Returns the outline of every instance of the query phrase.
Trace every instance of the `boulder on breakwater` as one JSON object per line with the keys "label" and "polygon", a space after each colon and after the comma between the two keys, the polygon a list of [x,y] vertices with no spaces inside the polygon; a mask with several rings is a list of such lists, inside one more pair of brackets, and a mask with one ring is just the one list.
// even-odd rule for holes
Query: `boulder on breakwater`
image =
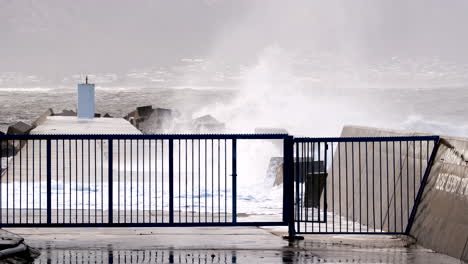
{"label": "boulder on breakwater", "polygon": [[151,134],[162,133],[170,130],[173,124],[174,117],[173,110],[169,109],[161,108],[153,108],[152,105],[138,107],[133,111],[124,116],[124,119],[128,120],[130,123],[141,131],[146,134]]}

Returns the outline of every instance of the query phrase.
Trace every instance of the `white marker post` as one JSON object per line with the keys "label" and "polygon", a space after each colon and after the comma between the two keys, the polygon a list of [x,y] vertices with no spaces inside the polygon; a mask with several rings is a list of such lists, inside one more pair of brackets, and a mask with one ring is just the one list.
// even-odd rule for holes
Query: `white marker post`
{"label": "white marker post", "polygon": [[77,109],[78,114],[78,118],[89,119],[90,119],[94,118],[95,112],[95,85],[93,84],[89,84],[88,81],[88,77],[86,77],[86,83],[82,84],[78,84],[78,105]]}

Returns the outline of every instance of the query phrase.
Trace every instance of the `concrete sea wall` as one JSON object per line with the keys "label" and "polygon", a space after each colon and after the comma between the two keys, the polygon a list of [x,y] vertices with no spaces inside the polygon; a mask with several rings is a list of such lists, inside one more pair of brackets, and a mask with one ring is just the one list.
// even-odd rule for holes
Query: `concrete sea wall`
{"label": "concrete sea wall", "polygon": [[[468,139],[447,137],[441,137],[441,141],[422,196],[410,234],[417,239],[417,243],[427,248],[464,260],[468,260]],[[382,219],[380,219],[380,212],[376,212],[376,223],[383,223],[383,230],[396,226],[397,231],[404,230],[408,216],[406,212],[411,210],[414,193],[413,188],[417,194],[419,186],[419,181],[411,182],[411,172],[403,168],[423,169],[424,162],[431,153],[421,152],[417,142],[415,146],[411,145],[406,148],[397,149],[397,154],[407,158],[402,158],[402,166],[397,174],[396,187],[391,181],[387,187],[386,181],[378,182],[385,191],[389,187],[391,199],[388,208],[383,208]],[[341,137],[369,137],[392,136],[412,136],[425,135],[420,133],[409,133],[391,130],[352,126],[344,126]],[[376,148],[367,151],[376,155],[382,154],[385,160],[387,155],[393,158],[392,148],[384,146],[382,149]],[[392,221],[395,207],[403,213],[404,221]],[[380,195],[375,196],[373,202],[387,204],[387,194],[383,193],[382,200]],[[350,198],[347,204],[343,197],[334,197],[335,201],[341,198],[341,203],[348,207],[352,207]],[[362,219],[361,223],[366,225],[373,226],[373,222]],[[342,213],[342,215],[352,219],[352,212]],[[388,176],[386,170],[382,170],[384,179]],[[354,167],[359,167],[359,162],[355,158]],[[355,187],[360,185],[355,176]],[[338,155],[335,150],[335,161]],[[360,194],[355,191],[354,197]],[[327,186],[332,187],[329,180]],[[332,197],[327,197],[329,201]]]}
{"label": "concrete sea wall", "polygon": [[417,239],[418,243],[425,247],[433,249],[438,252],[442,253],[468,261],[468,139],[446,137],[442,137],[440,145],[426,185],[424,191],[421,202],[418,209],[413,227],[410,233]]}

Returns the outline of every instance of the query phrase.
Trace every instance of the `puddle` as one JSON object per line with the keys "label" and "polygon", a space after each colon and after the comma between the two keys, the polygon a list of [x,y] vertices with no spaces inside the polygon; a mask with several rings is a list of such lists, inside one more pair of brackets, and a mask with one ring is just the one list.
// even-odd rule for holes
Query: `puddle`
{"label": "puddle", "polygon": [[277,250],[115,250],[110,247],[106,249],[93,249],[89,250],[75,249],[54,249],[48,248],[41,250],[41,255],[36,259],[34,263],[325,263],[430,263],[459,263],[461,262],[452,258],[425,250],[400,248],[396,249],[350,249],[338,250],[334,246],[330,246],[317,251]]}

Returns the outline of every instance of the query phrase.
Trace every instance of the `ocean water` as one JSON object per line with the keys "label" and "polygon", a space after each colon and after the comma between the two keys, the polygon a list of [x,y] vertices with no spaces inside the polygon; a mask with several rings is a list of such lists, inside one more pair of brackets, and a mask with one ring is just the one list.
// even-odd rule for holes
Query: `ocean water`
{"label": "ocean water", "polygon": [[[230,97],[232,92],[219,92],[214,89],[203,89],[199,90],[187,89],[173,89],[161,88],[98,86],[96,90],[96,111],[103,114],[108,113],[115,117],[122,117],[139,106],[146,105],[153,105],[153,107],[171,108],[183,113],[189,113],[193,112],[203,103],[210,103],[226,101]],[[33,121],[42,113],[51,108],[56,112],[60,112],[64,109],[71,109],[76,110],[76,86],[62,87],[64,86],[54,86],[52,87],[28,87],[4,88],[0,87],[0,131],[6,132],[9,125],[18,121],[23,121],[29,123]]]}
{"label": "ocean water", "polygon": [[[211,114],[227,125],[229,131],[236,132],[251,133],[257,127],[285,127],[291,134],[299,136],[338,136],[343,125],[356,125],[371,126],[452,136],[468,136],[468,119],[465,115],[468,111],[468,87],[448,88],[404,89],[351,88],[325,90],[314,88],[302,92],[296,96],[283,95],[289,91],[280,91],[280,95],[275,95],[275,89],[262,96],[254,94],[249,98],[245,96],[245,91],[223,87],[172,89],[174,88],[98,87],[96,93],[96,106],[99,113],[108,113],[116,117],[122,117],[127,113],[142,105],[150,105],[174,109],[184,118],[196,117],[205,114]],[[19,121],[30,123],[48,108],[53,108],[56,113],[64,109],[76,109],[76,91],[73,87],[29,88],[0,88],[0,130],[5,132],[10,124]],[[290,94],[295,95],[293,89]]]}

